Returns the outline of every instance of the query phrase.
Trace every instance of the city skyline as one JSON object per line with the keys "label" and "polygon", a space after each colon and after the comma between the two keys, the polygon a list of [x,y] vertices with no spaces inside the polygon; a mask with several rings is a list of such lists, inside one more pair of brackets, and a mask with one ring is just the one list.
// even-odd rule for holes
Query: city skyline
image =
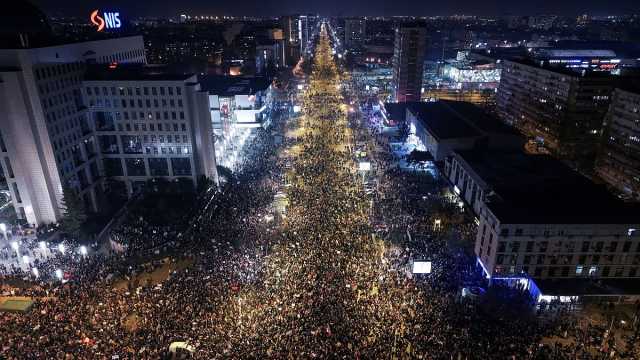
{"label": "city skyline", "polygon": [[81,16],[97,8],[118,9],[133,16],[147,16],[174,17],[181,13],[190,13],[195,15],[264,16],[274,16],[301,13],[315,13],[325,16],[440,16],[455,15],[488,16],[527,15],[545,15],[576,16],[584,13],[595,16],[636,14],[640,12],[640,4],[632,0],[624,0],[613,3],[607,3],[596,1],[580,1],[574,0],[558,2],[544,1],[523,3],[503,0],[487,2],[478,2],[467,0],[444,3],[421,3],[408,0],[389,2],[381,0],[344,2],[334,0],[318,2],[303,2],[290,0],[278,1],[271,0],[265,1],[249,0],[240,5],[236,3],[224,2],[215,3],[203,0],[188,0],[177,3],[168,0],[150,2],[146,1],[127,2],[122,0],[110,1],[101,0],[90,2],[71,0],[63,2],[48,0],[37,0],[33,2],[52,16]]}

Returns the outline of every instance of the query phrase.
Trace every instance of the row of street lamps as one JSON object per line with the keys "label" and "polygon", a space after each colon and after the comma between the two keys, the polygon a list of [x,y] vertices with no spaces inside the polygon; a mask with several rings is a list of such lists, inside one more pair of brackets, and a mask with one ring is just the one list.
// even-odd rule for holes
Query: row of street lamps
{"label": "row of street lamps", "polygon": [[[20,259],[20,243],[17,241],[12,241],[10,244],[11,248],[16,252],[16,256]],[[2,231],[5,242],[10,243],[7,235],[7,225],[4,223],[0,223],[0,231]],[[45,255],[45,251],[50,250],[47,243],[44,241],[39,241],[39,247],[42,254]],[[88,254],[88,248],[84,245],[82,245],[77,249],[81,256],[86,257]],[[67,250],[64,244],[60,243],[57,248],[61,255],[65,254]],[[55,269],[55,275],[58,280],[63,280],[63,273],[61,269]],[[23,263],[28,265],[32,262],[28,255],[23,255],[21,259]],[[38,269],[34,266],[31,270],[33,274],[36,278],[39,278],[40,274]]]}

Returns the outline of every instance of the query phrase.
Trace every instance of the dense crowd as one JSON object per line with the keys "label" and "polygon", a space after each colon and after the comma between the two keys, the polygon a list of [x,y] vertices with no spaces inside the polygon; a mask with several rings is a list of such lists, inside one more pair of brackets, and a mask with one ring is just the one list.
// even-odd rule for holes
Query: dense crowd
{"label": "dense crowd", "polygon": [[[151,213],[136,213],[114,231],[114,236],[128,247],[126,254],[55,257],[49,266],[66,270],[68,283],[43,282],[14,291],[16,295],[32,296],[37,300],[32,310],[24,314],[0,312],[0,326],[3,330],[0,359],[153,359],[167,357],[167,347],[174,341],[189,341],[196,358],[346,358],[501,359],[548,358],[548,349],[538,349],[539,336],[556,324],[535,322],[529,299],[523,291],[496,288],[482,301],[466,301],[459,296],[461,286],[477,285],[482,279],[468,253],[446,245],[452,232],[467,236],[465,226],[452,224],[444,231],[430,227],[434,216],[445,216],[451,209],[441,197],[431,199],[433,209],[427,211],[405,198],[409,180],[393,170],[392,161],[383,154],[374,157],[383,171],[373,210],[357,179],[349,149],[361,128],[349,126],[339,90],[340,74],[331,56],[329,40],[322,34],[303,101],[303,116],[274,124],[278,133],[285,133],[283,127],[303,129],[298,136],[283,143],[296,150],[282,157],[270,131],[258,130],[249,145],[241,169],[219,189],[204,190],[194,201],[194,213],[182,221],[164,225],[153,222]],[[151,242],[152,247],[170,243],[158,258],[142,265],[130,259]],[[432,259],[434,271],[431,275],[412,275],[409,264],[415,259]],[[138,275],[169,266],[169,277],[158,284],[142,280]],[[284,189],[287,199],[286,211],[280,213],[273,204],[274,195]],[[419,236],[393,237],[392,233],[408,229]],[[386,230],[376,233],[370,223],[383,223]]]}

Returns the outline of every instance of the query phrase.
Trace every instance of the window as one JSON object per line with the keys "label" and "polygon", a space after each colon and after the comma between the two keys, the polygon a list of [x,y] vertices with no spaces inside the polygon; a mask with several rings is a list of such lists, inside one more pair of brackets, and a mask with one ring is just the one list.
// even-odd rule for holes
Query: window
{"label": "window", "polygon": [[590,244],[590,242],[588,241],[584,241],[582,244],[582,246],[581,251],[584,252],[589,252]]}
{"label": "window", "polygon": [[582,265],[578,265],[577,267],[576,265],[576,270],[575,274],[577,275],[581,275],[583,271],[583,267]]}
{"label": "window", "polygon": [[504,237],[508,236],[509,232],[509,230],[507,229],[501,229],[500,236],[506,236]]}
{"label": "window", "polygon": [[604,242],[602,241],[600,241],[596,243],[595,247],[595,251],[598,252],[602,252],[604,246]]}
{"label": "window", "polygon": [[533,241],[528,241],[526,247],[526,252],[531,252],[533,251],[534,243]]}
{"label": "window", "polygon": [[523,234],[523,229],[516,229],[515,232],[515,236],[522,236]]}
{"label": "window", "polygon": [[632,243],[629,241],[628,241],[624,243],[622,251],[625,252],[629,252]]}

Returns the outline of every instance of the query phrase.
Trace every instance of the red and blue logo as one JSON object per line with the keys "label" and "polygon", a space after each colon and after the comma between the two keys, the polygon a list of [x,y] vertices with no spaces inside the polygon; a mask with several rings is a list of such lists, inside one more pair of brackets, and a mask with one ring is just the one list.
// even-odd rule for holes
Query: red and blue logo
{"label": "red and blue logo", "polygon": [[103,12],[101,17],[97,9],[91,13],[90,18],[91,22],[98,27],[97,30],[99,33],[105,29],[119,29],[122,25],[119,12]]}

